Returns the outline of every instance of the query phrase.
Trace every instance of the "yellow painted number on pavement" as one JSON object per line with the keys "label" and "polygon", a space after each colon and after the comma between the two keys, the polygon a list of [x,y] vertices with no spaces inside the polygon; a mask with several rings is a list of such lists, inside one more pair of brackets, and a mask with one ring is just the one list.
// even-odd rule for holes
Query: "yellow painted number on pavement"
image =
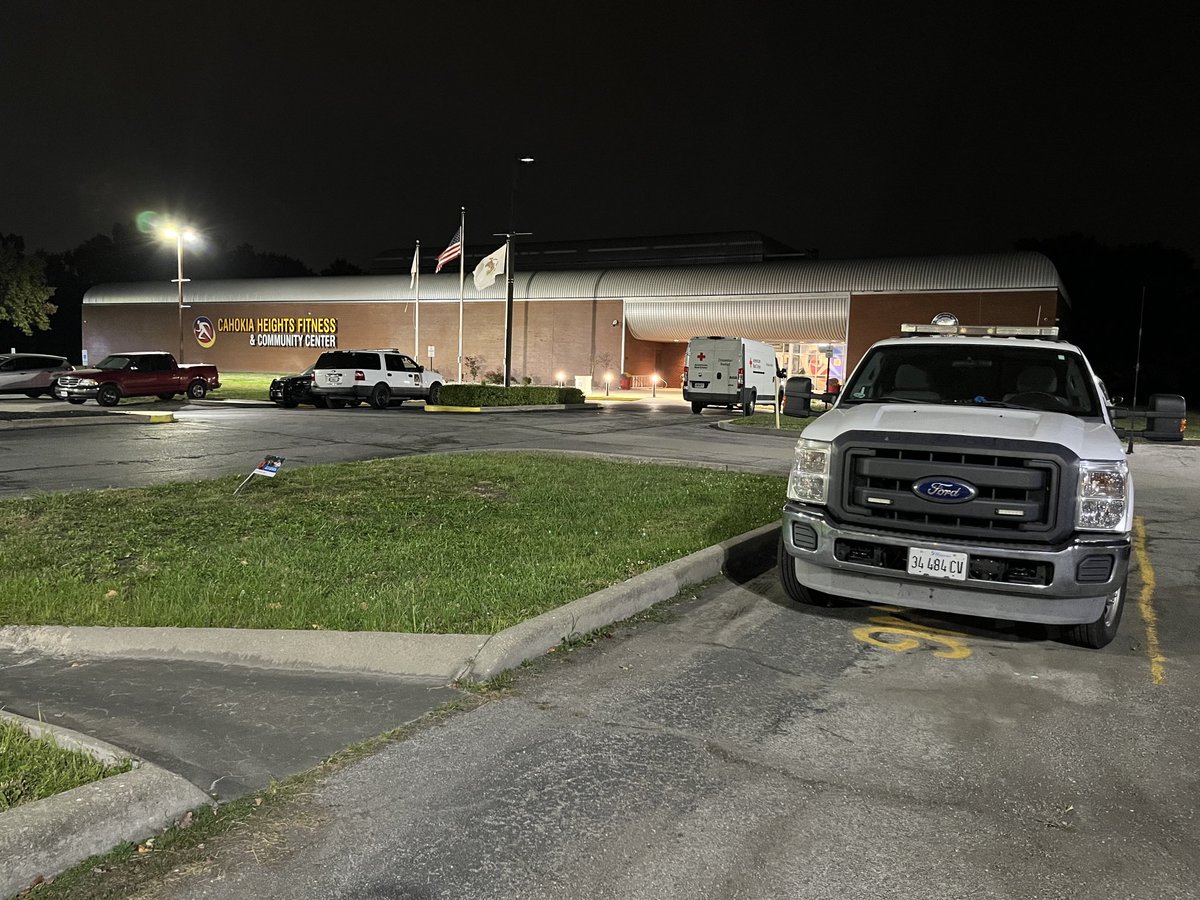
{"label": "yellow painted number on pavement", "polygon": [[871,625],[858,627],[852,632],[855,638],[868,644],[897,652],[904,652],[917,649],[926,644],[940,645],[940,649],[934,650],[933,655],[947,659],[966,659],[972,652],[962,639],[965,635],[913,623],[891,616],[877,616],[870,619]]}

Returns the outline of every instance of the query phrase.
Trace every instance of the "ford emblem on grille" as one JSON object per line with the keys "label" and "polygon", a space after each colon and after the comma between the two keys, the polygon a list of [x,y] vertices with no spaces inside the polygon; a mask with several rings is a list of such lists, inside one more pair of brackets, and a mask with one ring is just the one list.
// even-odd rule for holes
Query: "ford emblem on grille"
{"label": "ford emblem on grille", "polygon": [[952,478],[935,476],[921,479],[913,483],[912,490],[918,496],[931,501],[941,503],[963,503],[974,499],[978,494],[978,490],[972,485],[964,481]]}

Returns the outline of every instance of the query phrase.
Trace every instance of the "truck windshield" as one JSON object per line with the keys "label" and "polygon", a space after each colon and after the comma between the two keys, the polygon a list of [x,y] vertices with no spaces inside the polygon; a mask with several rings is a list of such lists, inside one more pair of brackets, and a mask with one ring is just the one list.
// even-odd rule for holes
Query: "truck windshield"
{"label": "truck windshield", "polygon": [[998,341],[994,345],[968,344],[949,339],[941,343],[905,343],[876,346],[858,366],[842,393],[841,406],[867,402],[893,402],[991,405],[1068,413],[1082,417],[1102,417],[1100,402],[1087,368],[1077,353],[1052,345],[1045,347],[1017,347]]}
{"label": "truck windshield", "polygon": [[128,356],[114,355],[110,355],[101,360],[95,368],[102,370],[122,370],[128,367],[131,361]]}

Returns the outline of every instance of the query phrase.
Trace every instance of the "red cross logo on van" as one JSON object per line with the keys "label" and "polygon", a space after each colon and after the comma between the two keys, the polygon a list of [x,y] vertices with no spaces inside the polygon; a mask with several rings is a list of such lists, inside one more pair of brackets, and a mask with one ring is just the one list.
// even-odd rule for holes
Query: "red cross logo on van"
{"label": "red cross logo on van", "polygon": [[697,360],[702,362],[705,358],[705,353],[701,352],[697,354]]}

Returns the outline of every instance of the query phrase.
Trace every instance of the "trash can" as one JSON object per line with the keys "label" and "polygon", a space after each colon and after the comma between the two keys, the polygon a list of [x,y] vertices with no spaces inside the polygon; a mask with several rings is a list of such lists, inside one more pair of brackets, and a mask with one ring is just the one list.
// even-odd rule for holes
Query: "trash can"
{"label": "trash can", "polygon": [[1182,441],[1186,422],[1186,402],[1184,396],[1167,394],[1152,394],[1149,399],[1147,421],[1144,437],[1148,440],[1160,442]]}

